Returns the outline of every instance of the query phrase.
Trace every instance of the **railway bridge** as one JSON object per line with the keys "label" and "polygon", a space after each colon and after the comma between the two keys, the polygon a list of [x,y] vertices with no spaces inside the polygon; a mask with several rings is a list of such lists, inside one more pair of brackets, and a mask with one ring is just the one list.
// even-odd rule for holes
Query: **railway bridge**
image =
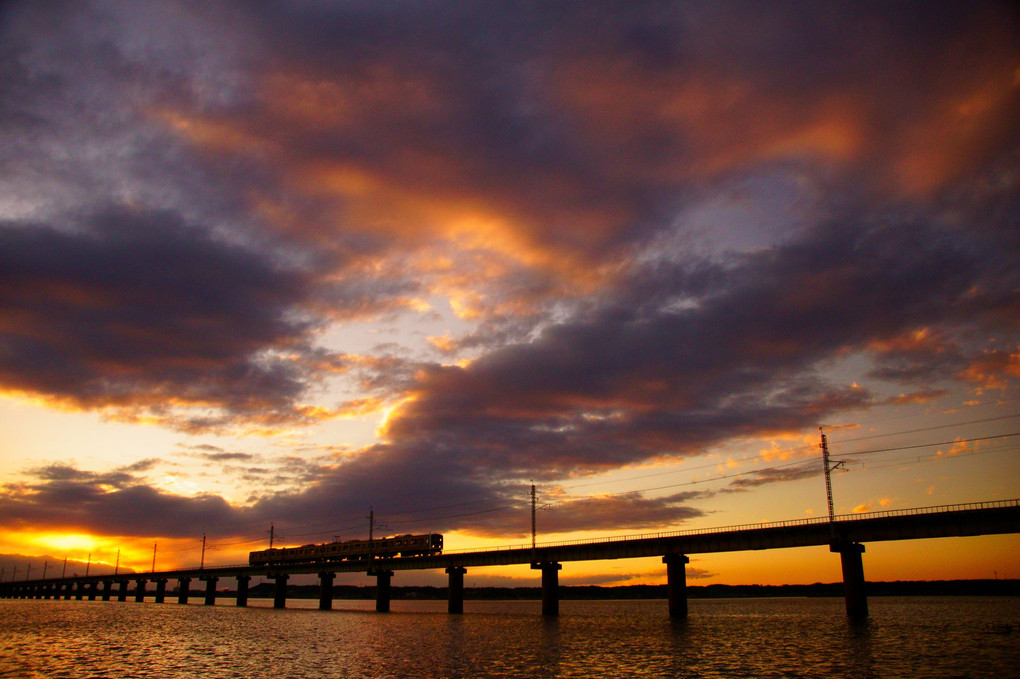
{"label": "railway bridge", "polygon": [[143,601],[148,594],[147,583],[155,582],[154,602],[164,603],[169,580],[177,580],[177,603],[188,603],[193,579],[205,583],[205,604],[215,604],[217,582],[223,578],[236,578],[236,605],[247,606],[249,579],[259,576],[275,581],[274,607],[285,608],[288,578],[300,574],[318,574],[320,586],[319,608],[332,608],[334,577],[339,572],[365,572],[376,578],[376,611],[390,610],[390,583],[395,571],[442,569],[448,574],[448,611],[455,614],[463,612],[464,574],[471,567],[529,564],[541,573],[543,614],[558,615],[558,574],[564,562],[643,557],[661,557],[666,569],[669,612],[674,618],[687,616],[686,569],[690,554],[828,545],[831,551],[840,555],[847,615],[856,619],[868,616],[862,553],[867,542],[905,540],[1012,533],[1020,533],[1020,499],[929,507],[818,518],[689,530],[470,551],[448,551],[438,555],[350,560],[324,564],[244,565],[62,578],[51,578],[0,583],[0,598],[112,599],[115,586],[117,600]]}

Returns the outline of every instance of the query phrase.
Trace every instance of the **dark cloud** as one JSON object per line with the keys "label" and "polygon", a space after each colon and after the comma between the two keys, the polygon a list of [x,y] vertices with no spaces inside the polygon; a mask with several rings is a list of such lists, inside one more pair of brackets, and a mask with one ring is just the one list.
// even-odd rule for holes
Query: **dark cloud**
{"label": "dark cloud", "polygon": [[774,483],[797,480],[807,478],[817,478],[819,474],[818,464],[813,461],[790,466],[783,465],[754,472],[740,477],[730,482],[729,486],[719,492],[740,492],[752,488]]}
{"label": "dark cloud", "polygon": [[254,455],[246,453],[236,453],[216,453],[201,455],[204,459],[215,462],[238,461],[250,461],[257,458]]}
{"label": "dark cloud", "polygon": [[45,226],[5,224],[0,233],[0,309],[4,318],[0,355],[0,375],[5,387],[85,407],[121,406],[165,413],[172,403],[208,403],[230,412],[251,414],[289,408],[305,387],[304,377],[287,361],[273,356],[272,351],[299,346],[308,325],[287,312],[302,299],[305,283],[300,275],[275,267],[256,254],[217,240],[205,231],[187,226],[172,214],[118,211],[93,217],[90,231],[76,233]]}
{"label": "dark cloud", "polygon": [[163,492],[139,482],[133,474],[122,472],[101,474],[80,470],[67,464],[55,464],[29,472],[30,481],[17,484],[3,484],[0,488],[0,503],[8,526],[12,529],[45,527],[107,535],[189,537],[207,528],[228,532],[237,525],[241,511],[233,508],[222,498],[211,495],[184,497]]}

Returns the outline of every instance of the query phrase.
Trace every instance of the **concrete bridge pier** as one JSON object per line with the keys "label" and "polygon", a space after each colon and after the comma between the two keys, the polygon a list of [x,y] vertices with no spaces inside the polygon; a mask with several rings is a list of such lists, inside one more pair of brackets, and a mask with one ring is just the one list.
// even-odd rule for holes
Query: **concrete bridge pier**
{"label": "concrete bridge pier", "polygon": [[167,578],[160,578],[155,581],[156,582],[155,603],[163,604],[165,601]]}
{"label": "concrete bridge pier", "polygon": [[377,577],[376,594],[376,612],[389,612],[390,608],[390,588],[393,571],[383,570],[378,570],[374,571],[369,571],[367,575]]}
{"label": "concrete bridge pier", "polygon": [[464,586],[464,575],[466,572],[466,568],[455,566],[444,569],[449,576],[448,595],[448,613],[455,614],[463,614]]}
{"label": "concrete bridge pier", "polygon": [[[76,600],[80,601],[84,599],[85,591],[85,583],[80,581],[75,586],[76,593],[75,596]],[[24,595],[21,596],[24,598]]]}
{"label": "concrete bridge pier", "polygon": [[289,579],[289,574],[277,574],[271,577],[275,580],[274,603],[274,608],[282,609],[286,607],[286,597],[287,583]]}
{"label": "concrete bridge pier", "polygon": [[559,612],[558,585],[558,572],[562,567],[561,563],[555,562],[532,563],[531,569],[540,569],[542,573],[542,614],[549,616],[557,616]]}
{"label": "concrete bridge pier", "polygon": [[201,578],[206,584],[206,589],[205,594],[204,605],[210,606],[215,605],[216,595],[216,587],[219,577],[211,576],[209,577]]}
{"label": "concrete bridge pier", "polygon": [[686,566],[689,562],[689,558],[685,555],[679,554],[667,554],[662,558],[667,568],[667,588],[669,616],[675,618],[686,618],[688,614],[688,605],[686,593]]}
{"label": "concrete bridge pier", "polygon": [[243,575],[239,575],[237,578],[237,584],[236,588],[237,592],[236,605],[238,607],[246,607],[248,600],[248,592],[251,576]]}
{"label": "concrete bridge pier", "polygon": [[318,574],[319,580],[319,610],[329,610],[332,608],[333,596],[333,586],[335,575],[333,572],[321,572]]}
{"label": "concrete bridge pier", "polygon": [[113,580],[104,580],[103,582],[102,601],[110,601],[112,594],[113,584]]}
{"label": "concrete bridge pier", "polygon": [[139,579],[136,581],[135,600],[137,602],[143,602],[145,596],[146,590],[147,580],[143,579]]}
{"label": "concrete bridge pier", "polygon": [[88,601],[95,601],[97,597],[98,583],[92,582],[87,585],[88,591]]}
{"label": "concrete bridge pier", "polygon": [[178,604],[187,604],[189,599],[189,588],[191,579],[182,577],[178,579]]}
{"label": "concrete bridge pier", "polygon": [[863,544],[852,542],[843,542],[830,545],[830,551],[840,553],[843,578],[846,610],[848,617],[854,620],[865,620],[868,616],[868,610],[862,558],[865,548]]}
{"label": "concrete bridge pier", "polygon": [[125,579],[119,581],[118,594],[117,600],[120,602],[124,602],[127,600],[129,581]]}

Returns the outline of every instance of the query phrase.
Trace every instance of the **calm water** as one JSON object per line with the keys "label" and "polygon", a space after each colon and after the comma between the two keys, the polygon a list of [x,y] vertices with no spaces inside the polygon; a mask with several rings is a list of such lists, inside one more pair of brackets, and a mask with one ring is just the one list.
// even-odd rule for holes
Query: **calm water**
{"label": "calm water", "polygon": [[[215,606],[117,602],[0,600],[0,677],[238,677],[242,678],[281,677],[817,677],[1020,677],[1020,598],[871,598],[869,622],[855,627],[844,618],[842,599],[692,600],[687,621],[670,621],[664,601],[563,601],[559,618],[543,619],[538,602],[465,602],[464,616],[446,615],[444,601],[393,601],[390,614],[372,613],[373,601],[336,601],[334,611],[317,611],[315,601],[289,601],[287,610],[273,610],[266,601],[241,610],[224,601]],[[1011,634],[987,633],[987,623],[1012,624]]]}

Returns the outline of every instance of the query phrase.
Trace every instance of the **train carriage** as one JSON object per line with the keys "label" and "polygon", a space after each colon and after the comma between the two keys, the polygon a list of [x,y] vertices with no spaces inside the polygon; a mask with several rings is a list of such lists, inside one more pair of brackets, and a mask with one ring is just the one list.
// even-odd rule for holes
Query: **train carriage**
{"label": "train carriage", "polygon": [[443,553],[443,536],[437,532],[417,535],[407,534],[371,540],[336,541],[329,543],[304,545],[299,547],[272,548],[264,550],[249,552],[249,562],[250,566],[263,566],[275,564],[321,564],[339,561],[384,558],[420,556]]}

